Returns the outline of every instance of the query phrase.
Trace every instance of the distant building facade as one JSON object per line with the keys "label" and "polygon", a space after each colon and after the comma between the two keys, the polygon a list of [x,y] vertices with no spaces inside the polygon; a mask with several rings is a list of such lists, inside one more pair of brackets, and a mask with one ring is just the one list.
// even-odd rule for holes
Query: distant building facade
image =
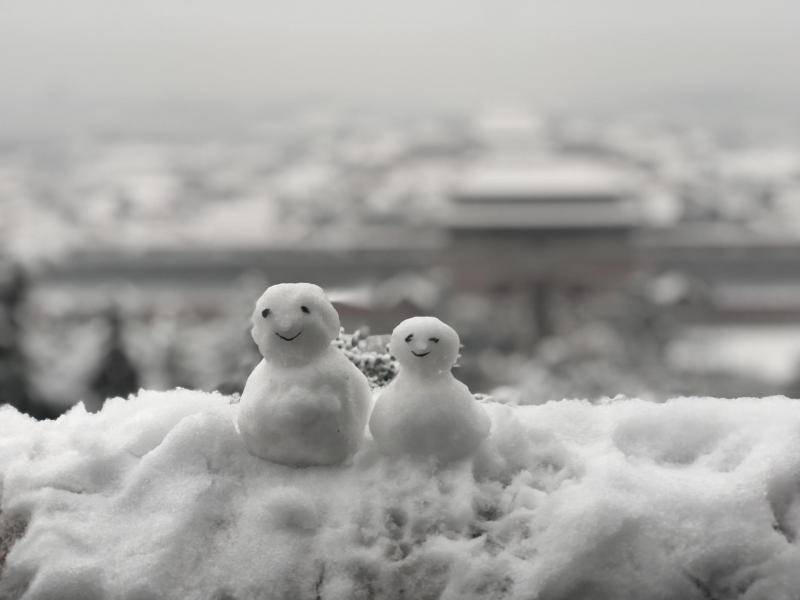
{"label": "distant building facade", "polygon": [[558,159],[509,164],[493,163],[476,165],[466,170],[453,189],[449,210],[442,217],[442,225],[451,238],[450,250],[456,264],[461,287],[482,289],[510,285],[526,285],[538,281],[584,284],[607,284],[628,273],[631,267],[631,235],[642,225],[641,194],[634,174],[624,168],[600,161]]}

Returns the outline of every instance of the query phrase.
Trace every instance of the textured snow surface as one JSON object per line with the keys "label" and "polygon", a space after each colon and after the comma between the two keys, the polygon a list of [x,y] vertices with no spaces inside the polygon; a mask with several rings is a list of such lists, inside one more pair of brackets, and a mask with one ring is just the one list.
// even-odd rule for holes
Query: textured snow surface
{"label": "textured snow surface", "polygon": [[142,392],[135,400],[110,400],[99,414],[86,414],[79,406],[56,422],[34,422],[7,408],[0,411],[0,462],[3,520],[28,519],[27,529],[8,554],[0,584],[0,598],[240,599],[467,598],[646,598],[650,599],[795,598],[800,587],[800,556],[796,543],[800,520],[800,404],[783,398],[727,400],[696,398],[653,404],[635,400],[593,404],[570,401],[523,407],[483,404],[492,419],[492,433],[475,458],[437,470],[433,465],[382,456],[368,438],[350,465],[299,469],[269,463],[248,454],[234,427],[237,406],[221,395],[179,390],[171,392]]}

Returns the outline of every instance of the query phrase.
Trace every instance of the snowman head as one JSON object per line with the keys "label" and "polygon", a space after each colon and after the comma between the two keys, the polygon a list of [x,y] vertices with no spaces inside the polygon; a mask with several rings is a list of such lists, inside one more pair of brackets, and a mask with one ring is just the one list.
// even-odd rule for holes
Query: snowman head
{"label": "snowman head", "polygon": [[389,347],[392,354],[403,368],[413,373],[429,376],[435,375],[450,371],[455,364],[459,355],[460,341],[457,333],[453,328],[434,317],[414,317],[403,321],[393,331]]}
{"label": "snowman head", "polygon": [[340,322],[338,314],[319,286],[307,283],[281,283],[269,287],[256,302],[252,318],[251,334],[262,355],[267,361],[279,364],[296,366],[308,363],[329,347],[330,343],[339,334]]}

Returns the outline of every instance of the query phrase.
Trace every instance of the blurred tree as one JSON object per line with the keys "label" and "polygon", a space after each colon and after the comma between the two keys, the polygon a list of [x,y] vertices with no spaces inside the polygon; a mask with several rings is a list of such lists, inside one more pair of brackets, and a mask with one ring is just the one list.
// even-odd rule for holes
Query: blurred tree
{"label": "blurred tree", "polygon": [[554,287],[552,283],[546,280],[540,280],[533,284],[531,292],[531,304],[536,334],[539,341],[555,334],[555,327],[553,322],[552,305],[554,297]]}
{"label": "blurred tree", "polygon": [[790,398],[800,398],[800,361],[793,367],[793,374],[789,381],[785,385],[781,393]]}
{"label": "blurred tree", "polygon": [[26,271],[19,264],[0,263],[0,404],[10,404],[20,411],[39,419],[52,418],[57,417],[60,411],[50,406],[35,394],[29,378],[29,364],[23,348],[23,331],[21,313],[26,299],[29,283]]}
{"label": "blurred tree", "polygon": [[178,334],[174,333],[165,351],[163,367],[169,387],[180,387],[188,389],[192,389],[195,385],[188,362],[182,340]]}
{"label": "blurred tree", "polygon": [[235,327],[225,330],[219,340],[221,350],[219,359],[222,364],[222,371],[224,375],[214,388],[224,395],[241,394],[249,374],[262,358],[250,336],[249,330],[241,327]]}
{"label": "blurred tree", "polygon": [[127,354],[124,343],[122,327],[122,317],[118,308],[114,307],[107,311],[106,316],[108,327],[108,334],[102,355],[94,374],[90,381],[90,389],[95,394],[96,406],[86,407],[90,409],[99,410],[106,399],[116,397],[125,397],[139,390],[140,379],[138,370]]}
{"label": "blurred tree", "polygon": [[567,397],[598,399],[619,394],[641,397],[661,398],[677,394],[701,394],[719,395],[735,383],[735,389],[745,390],[749,384],[745,379],[728,377],[725,389],[718,384],[719,374],[710,374],[704,378],[678,371],[671,367],[667,351],[680,323],[696,311],[702,310],[704,299],[703,285],[676,273],[656,274],[640,273],[621,287],[583,295],[576,293],[554,304],[559,310],[559,322],[565,326],[540,342],[532,355],[486,355],[480,364],[485,370],[487,379],[496,386],[514,382],[520,391],[515,401],[531,404]]}

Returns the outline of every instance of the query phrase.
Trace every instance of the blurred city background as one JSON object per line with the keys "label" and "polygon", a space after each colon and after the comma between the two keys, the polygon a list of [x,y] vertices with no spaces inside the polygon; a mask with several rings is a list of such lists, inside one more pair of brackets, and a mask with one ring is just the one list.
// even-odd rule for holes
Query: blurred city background
{"label": "blurred city background", "polygon": [[458,329],[465,347],[457,375],[474,390],[527,404],[568,397],[707,395],[800,395],[800,31],[800,10],[790,2],[633,2],[408,2],[392,6],[353,0],[334,5],[164,0],[122,4],[85,0],[74,3],[0,1],[0,295],[0,399],[40,417],[55,416],[80,400],[95,410],[105,398],[147,387],[239,391],[258,356],[248,334],[251,305],[267,284],[283,281],[319,282],[336,303],[346,331],[383,336],[408,315],[436,314]]}

